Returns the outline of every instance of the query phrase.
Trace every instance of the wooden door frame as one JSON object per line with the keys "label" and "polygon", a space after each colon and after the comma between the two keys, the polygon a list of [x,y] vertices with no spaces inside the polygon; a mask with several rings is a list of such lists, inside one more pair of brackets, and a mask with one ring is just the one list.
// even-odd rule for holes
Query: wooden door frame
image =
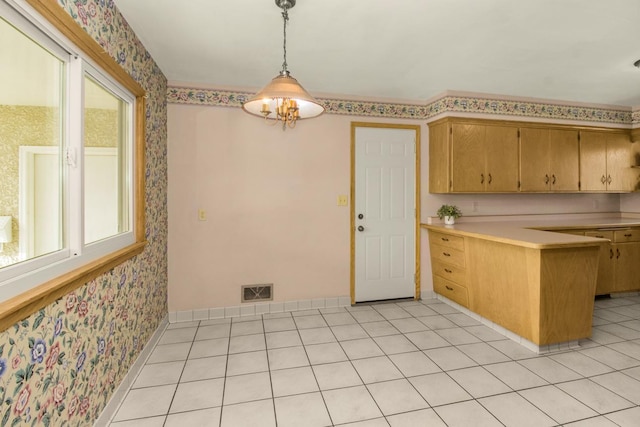
{"label": "wooden door frame", "polygon": [[355,305],[355,154],[356,132],[356,128],[373,128],[402,129],[413,130],[416,132],[415,165],[415,258],[415,290],[414,299],[418,300],[421,296],[420,277],[420,220],[421,216],[420,211],[421,204],[420,193],[420,174],[421,152],[421,125],[410,125],[383,123],[361,122],[351,122],[351,143],[350,150],[351,154],[350,175],[350,285],[350,292],[351,304]]}

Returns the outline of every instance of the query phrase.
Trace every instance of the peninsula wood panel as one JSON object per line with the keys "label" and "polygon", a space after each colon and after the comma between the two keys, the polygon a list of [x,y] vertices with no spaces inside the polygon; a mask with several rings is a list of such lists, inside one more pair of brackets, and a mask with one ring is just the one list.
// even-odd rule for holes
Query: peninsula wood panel
{"label": "peninsula wood panel", "polygon": [[469,309],[538,345],[544,345],[577,340],[590,336],[599,252],[599,246],[540,249],[527,248],[483,239],[465,237],[468,256],[468,276]]}
{"label": "peninsula wood panel", "polygon": [[540,251],[540,316],[539,343],[550,344],[576,340],[591,336],[594,300],[599,252],[599,246],[589,247],[552,249]]}
{"label": "peninsula wood panel", "polygon": [[598,270],[595,295],[605,295],[615,291],[615,285],[616,281],[614,264],[615,258],[615,252],[611,243],[613,240],[613,231],[609,230],[594,230],[583,233],[587,236],[608,239],[610,243],[603,243],[600,248],[600,252],[598,266]]}

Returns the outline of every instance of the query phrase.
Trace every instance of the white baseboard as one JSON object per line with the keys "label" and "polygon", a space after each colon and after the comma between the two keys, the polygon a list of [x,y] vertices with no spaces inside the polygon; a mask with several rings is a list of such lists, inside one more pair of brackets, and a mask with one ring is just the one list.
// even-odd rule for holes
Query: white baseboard
{"label": "white baseboard", "polygon": [[224,307],[168,312],[169,323],[188,322],[202,320],[208,320],[259,315],[271,313],[278,313],[314,309],[344,307],[352,305],[350,296],[342,296],[338,297],[309,299],[281,302],[268,302],[249,304],[243,304],[240,306]]}
{"label": "white baseboard", "polygon": [[520,336],[466,308],[447,298],[441,295],[436,294],[437,299],[453,307],[477,321],[490,328],[500,334],[518,343],[528,349],[538,354],[547,354],[581,347],[578,340],[554,344],[540,346]]}
{"label": "white baseboard", "polygon": [[165,316],[162,320],[154,333],[138,357],[125,376],[94,424],[94,427],[107,427],[121,404],[134,381],[144,366],[146,361],[155,347],[168,325],[168,316]]}

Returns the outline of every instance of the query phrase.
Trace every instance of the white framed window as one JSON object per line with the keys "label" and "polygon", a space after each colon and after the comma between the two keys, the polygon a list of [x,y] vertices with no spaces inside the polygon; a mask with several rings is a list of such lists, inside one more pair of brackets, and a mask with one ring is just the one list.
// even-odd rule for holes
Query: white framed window
{"label": "white framed window", "polygon": [[[110,63],[102,67],[99,48],[80,49],[22,0],[0,0],[0,171],[0,217],[10,218],[8,228],[0,229],[0,303],[47,285],[43,292],[81,281],[140,252],[144,246],[143,187],[144,119],[143,115],[144,91],[123,71],[114,73]],[[59,8],[52,13],[67,13]]]}

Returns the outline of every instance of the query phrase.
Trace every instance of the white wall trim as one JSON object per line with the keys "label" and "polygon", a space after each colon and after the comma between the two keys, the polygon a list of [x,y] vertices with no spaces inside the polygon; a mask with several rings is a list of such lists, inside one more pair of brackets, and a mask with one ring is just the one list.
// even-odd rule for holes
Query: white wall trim
{"label": "white wall trim", "polygon": [[346,307],[351,305],[351,298],[347,296],[336,297],[309,299],[280,302],[267,302],[251,304],[246,303],[239,306],[223,307],[168,312],[169,323],[188,322],[202,320],[208,320],[259,315],[271,313],[277,313],[326,308]]}

